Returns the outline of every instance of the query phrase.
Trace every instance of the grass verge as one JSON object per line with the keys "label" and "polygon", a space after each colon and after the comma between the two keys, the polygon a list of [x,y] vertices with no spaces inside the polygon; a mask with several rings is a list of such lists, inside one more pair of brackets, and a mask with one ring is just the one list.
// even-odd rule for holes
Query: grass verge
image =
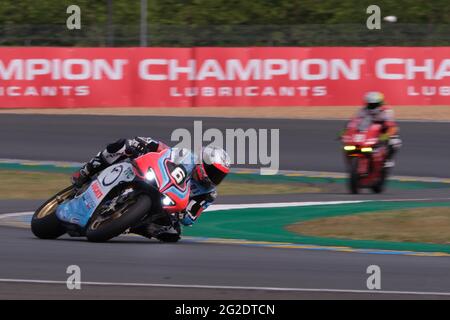
{"label": "grass verge", "polygon": [[429,243],[438,244],[450,244],[450,207],[434,207],[430,208],[419,208],[389,211],[343,216],[316,219],[293,224],[287,227],[287,230],[306,236],[310,236],[343,239],[370,240]]}
{"label": "grass verge", "polygon": [[13,199],[41,199],[48,198],[69,185],[70,185],[69,175],[61,173],[32,172],[18,171],[6,171],[0,170],[0,200]]}
{"label": "grass verge", "polygon": [[[46,199],[69,185],[70,174],[62,173],[38,172],[7,170],[0,170],[0,200],[13,199]],[[222,195],[253,195],[299,193],[310,193],[323,191],[319,187],[304,183],[260,183],[252,181],[247,181],[225,181],[220,186],[218,192]]]}
{"label": "grass verge", "polygon": [[313,193],[317,193],[325,191],[324,189],[314,185],[303,183],[268,183],[240,181],[232,181],[234,180],[227,181],[225,180],[218,188],[218,193],[221,195],[258,195],[281,194]]}

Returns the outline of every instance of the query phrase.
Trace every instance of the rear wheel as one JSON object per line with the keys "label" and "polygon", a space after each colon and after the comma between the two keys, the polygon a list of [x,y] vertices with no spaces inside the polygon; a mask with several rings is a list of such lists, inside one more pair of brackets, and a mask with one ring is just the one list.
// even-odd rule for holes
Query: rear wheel
{"label": "rear wheel", "polygon": [[387,169],[383,168],[381,174],[381,176],[379,180],[372,188],[372,190],[373,192],[378,194],[383,192],[385,188],[385,185],[387,173]]}
{"label": "rear wheel", "polygon": [[125,232],[129,228],[137,224],[147,215],[151,208],[151,198],[145,195],[141,195],[134,199],[130,199],[112,213],[107,215],[103,214],[103,206],[100,206],[94,213],[91,221],[87,229],[86,234],[88,240],[94,242],[105,242]]}
{"label": "rear wheel", "polygon": [[359,159],[355,157],[355,158],[350,159],[350,169],[349,186],[350,192],[353,194],[358,194],[359,192],[359,176],[358,171]]}
{"label": "rear wheel", "polygon": [[32,218],[31,225],[31,229],[34,235],[39,238],[44,239],[55,239],[67,232],[56,215],[56,210],[59,204],[73,196],[75,192],[73,186],[71,186],[63,190],[44,203],[40,208],[36,210]]}

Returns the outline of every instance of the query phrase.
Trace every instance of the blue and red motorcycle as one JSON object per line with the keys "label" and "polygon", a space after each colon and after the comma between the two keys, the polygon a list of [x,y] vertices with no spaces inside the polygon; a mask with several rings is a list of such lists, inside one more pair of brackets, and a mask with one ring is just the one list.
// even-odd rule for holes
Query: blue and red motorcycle
{"label": "blue and red motorcycle", "polygon": [[124,233],[128,230],[140,224],[152,215],[161,213],[170,215],[172,219],[178,219],[177,214],[185,209],[188,203],[190,191],[188,182],[187,171],[184,165],[177,163],[174,149],[165,149],[160,152],[148,153],[133,160],[127,160],[113,165],[100,172],[92,181],[79,190],[72,186],[63,190],[47,201],[34,213],[31,224],[31,231],[40,239],[55,239],[67,233],[71,236],[86,236],[89,241],[98,242],[107,241]]}

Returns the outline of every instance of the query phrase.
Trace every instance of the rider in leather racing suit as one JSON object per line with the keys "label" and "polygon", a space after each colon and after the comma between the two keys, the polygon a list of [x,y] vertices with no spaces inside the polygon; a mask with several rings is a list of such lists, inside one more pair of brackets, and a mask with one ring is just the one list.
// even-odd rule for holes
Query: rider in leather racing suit
{"label": "rider in leather racing suit", "polygon": [[388,154],[386,158],[385,167],[392,167],[396,164],[393,159],[395,154],[401,146],[401,140],[399,136],[399,129],[394,118],[394,113],[392,109],[384,104],[384,95],[379,92],[368,92],[365,96],[365,106],[357,113],[355,117],[351,119],[347,126],[357,126],[365,118],[370,117],[373,123],[380,123],[383,127],[383,133],[379,138],[381,142],[387,143],[388,147]]}
{"label": "rider in leather racing suit", "polygon": [[[197,161],[198,157],[193,154],[187,149],[172,149],[173,154],[177,153],[182,159],[180,160],[186,169],[191,191],[189,202],[184,212],[180,213],[182,217],[179,221],[186,226],[191,226],[198,218],[201,214],[217,197],[216,187],[225,177],[228,173],[230,168],[230,163],[228,155],[223,149],[216,147],[207,147],[202,149],[202,156],[201,161]],[[121,161],[127,158],[136,158],[144,154],[151,152],[158,152],[170,148],[163,143],[149,138],[141,137],[137,137],[132,139],[122,139],[110,144],[82,167],[81,169],[72,176],[72,181],[75,187],[80,187],[91,179],[91,177],[111,165]],[[177,222],[172,219],[167,214],[151,215],[151,220],[147,221],[143,224],[132,229],[129,231],[149,238],[154,237],[162,241],[174,242],[180,239],[180,228]]]}

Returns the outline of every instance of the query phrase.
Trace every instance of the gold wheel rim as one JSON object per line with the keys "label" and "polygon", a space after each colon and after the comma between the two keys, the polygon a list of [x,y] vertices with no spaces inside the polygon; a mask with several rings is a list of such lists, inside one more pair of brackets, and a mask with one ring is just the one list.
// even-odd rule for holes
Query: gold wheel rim
{"label": "gold wheel rim", "polygon": [[46,204],[40,209],[36,216],[39,220],[53,213],[56,209],[59,204],[66,199],[72,194],[73,190],[71,187],[70,189],[66,190],[55,196]]}
{"label": "gold wheel rim", "polygon": [[90,227],[91,230],[96,230],[102,225],[110,222],[116,220],[121,217],[128,211],[131,206],[135,204],[134,200],[133,202],[127,204],[122,208],[121,208],[112,214],[112,215],[105,219],[99,219],[99,217],[93,221],[93,222]]}

